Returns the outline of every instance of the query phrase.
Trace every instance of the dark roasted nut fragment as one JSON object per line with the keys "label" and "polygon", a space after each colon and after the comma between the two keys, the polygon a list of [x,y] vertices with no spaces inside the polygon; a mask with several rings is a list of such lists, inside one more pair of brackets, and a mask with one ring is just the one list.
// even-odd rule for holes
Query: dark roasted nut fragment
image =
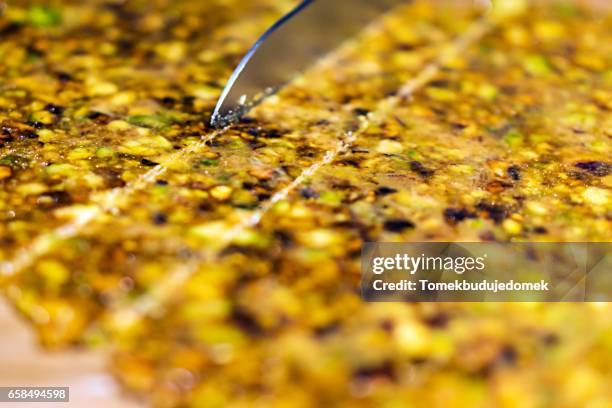
{"label": "dark roasted nut fragment", "polygon": [[51,192],[45,193],[39,196],[37,203],[42,206],[46,208],[54,208],[71,204],[73,200],[70,194],[64,191],[53,191]]}
{"label": "dark roasted nut fragment", "polygon": [[411,170],[420,176],[425,179],[429,178],[434,175],[434,171],[424,166],[421,162],[417,161],[412,161],[411,160],[410,165]]}
{"label": "dark roasted nut fragment", "polygon": [[600,177],[604,177],[612,173],[612,164],[600,161],[588,161],[586,162],[579,162],[575,164],[575,167],[586,171],[593,175]]}
{"label": "dark roasted nut fragment", "polygon": [[400,233],[406,230],[415,228],[415,224],[412,221],[403,219],[392,219],[385,221],[384,226],[385,230],[392,232]]}
{"label": "dark roasted nut fragment", "polygon": [[157,213],[153,216],[153,220],[152,220],[155,225],[163,225],[167,223],[168,222],[168,218],[166,214],[162,213]]}
{"label": "dark roasted nut fragment", "polygon": [[53,104],[48,104],[47,106],[46,104],[45,110],[57,116],[61,116],[64,112],[65,108],[64,107]]}
{"label": "dark roasted nut fragment", "polygon": [[486,216],[494,221],[498,224],[502,222],[507,218],[509,214],[509,210],[504,206],[499,204],[490,203],[486,203],[482,202],[484,203],[479,203],[476,207],[478,210],[484,212]]}
{"label": "dark roasted nut fragment", "polygon": [[145,158],[144,158],[140,160],[140,163],[144,166],[150,167],[154,167],[160,164],[158,163]]}
{"label": "dark roasted nut fragment", "polygon": [[370,112],[368,109],[360,108],[356,108],[352,111],[358,116],[367,116]]}
{"label": "dark roasted nut fragment", "polygon": [[313,189],[309,187],[304,188],[300,189],[300,193],[302,197],[309,199],[314,199],[319,198],[320,195]]}
{"label": "dark roasted nut fragment", "polygon": [[384,186],[380,186],[382,187],[377,188],[376,193],[377,196],[384,196],[393,194],[397,192],[397,190],[396,189]]}
{"label": "dark roasted nut fragment", "polygon": [[467,219],[476,218],[476,214],[466,209],[462,208],[447,208],[444,212],[444,217],[447,222],[451,224],[455,224],[463,221]]}
{"label": "dark roasted nut fragment", "polygon": [[520,181],[521,179],[521,175],[520,170],[518,166],[510,166],[509,168],[508,166],[507,172],[508,176],[514,181]]}

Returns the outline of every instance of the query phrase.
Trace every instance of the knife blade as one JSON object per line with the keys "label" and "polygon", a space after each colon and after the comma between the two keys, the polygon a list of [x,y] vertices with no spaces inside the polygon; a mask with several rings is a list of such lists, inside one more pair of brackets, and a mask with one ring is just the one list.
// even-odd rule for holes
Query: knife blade
{"label": "knife blade", "polygon": [[322,56],[336,48],[344,41],[359,32],[371,21],[393,7],[408,0],[304,0],[265,32],[250,49],[233,72],[220,97],[211,118],[211,125],[218,128],[228,126],[239,119],[268,96],[273,94],[298,74]]}

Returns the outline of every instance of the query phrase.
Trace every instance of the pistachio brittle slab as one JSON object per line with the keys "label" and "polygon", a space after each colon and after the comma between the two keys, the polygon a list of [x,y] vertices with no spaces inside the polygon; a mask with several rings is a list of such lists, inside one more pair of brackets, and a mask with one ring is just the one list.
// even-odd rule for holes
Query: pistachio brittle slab
{"label": "pistachio brittle slab", "polygon": [[[220,84],[198,86],[227,71],[245,42],[242,32],[228,39],[224,30],[205,38],[215,44],[197,60],[172,60],[186,51],[176,43],[155,44],[154,70],[133,70],[134,60],[108,59],[118,64],[107,73],[143,96],[101,95],[102,106],[117,97],[122,109],[88,117],[94,151],[70,133],[45,156],[67,158],[75,168],[58,167],[55,196],[42,191],[28,204],[39,213],[10,228],[14,246],[30,241],[54,206],[59,217],[88,207],[61,202],[66,189],[74,204],[88,204],[92,194],[81,180],[85,169],[111,167],[110,179],[128,184],[163,164],[163,174],[151,173],[142,187],[114,197],[115,213],[89,222],[86,228],[56,241],[17,274],[3,281],[14,304],[36,324],[45,343],[54,346],[105,339],[115,345],[114,372],[130,389],[150,395],[158,406],[404,406],[581,406],[591,402],[609,405],[610,308],[605,305],[449,305],[365,304],[358,297],[359,253],[364,240],[605,240],[610,238],[609,44],[610,19],[567,5],[552,13],[540,7],[500,26],[459,56],[443,63],[436,60],[440,51],[479,16],[473,9],[439,9],[424,0],[407,7],[330,64],[304,76],[232,129],[214,134],[196,116],[210,108]],[[390,113],[379,112],[380,103],[434,63],[437,72]],[[31,149],[41,155],[36,139],[22,138],[11,163],[17,166]],[[59,125],[57,106],[34,105]],[[21,198],[16,182],[5,190],[8,201]],[[137,60],[146,61],[148,45],[138,45]],[[153,142],[161,136],[169,143],[162,153]],[[67,106],[61,116],[73,114],[80,106]],[[40,125],[27,124],[18,132],[32,132]],[[42,166],[28,180],[41,180]],[[110,126],[114,136],[101,142]]]}
{"label": "pistachio brittle slab", "polygon": [[[172,6],[136,4],[117,6],[92,3],[53,8],[45,6],[10,4],[0,24],[5,33],[0,49],[3,60],[1,66],[0,122],[2,127],[0,142],[2,212],[3,259],[8,258],[10,251],[59,226],[62,221],[48,216],[55,208],[92,202],[108,209],[103,193],[130,185],[150,171],[151,164],[183,147],[182,139],[207,133],[205,112],[210,110],[221,90],[222,82],[257,34],[287,6],[280,4],[254,3],[244,8],[245,15],[236,15],[231,4],[210,2],[194,6],[176,3]],[[209,15],[217,18],[206,25]]]}
{"label": "pistachio brittle slab", "polygon": [[[596,356],[609,354],[610,309],[605,305],[466,305],[449,308],[445,305],[363,305],[356,292],[359,278],[358,257],[362,242],[369,239],[567,239],[608,239],[609,226],[607,201],[592,201],[591,193],[606,189],[607,109],[592,97],[606,91],[606,74],[593,76],[581,66],[571,66],[577,82],[534,68],[535,60],[557,60],[557,48],[538,50],[542,55],[529,62],[523,55],[534,53],[531,49],[507,52],[508,31],[522,27],[528,32],[541,19],[551,18],[540,8],[518,22],[503,26],[482,41],[483,46],[455,60],[432,82],[378,126],[372,126],[355,140],[349,155],[340,156],[331,166],[320,168],[304,186],[264,216],[256,234],[275,238],[266,246],[235,243],[220,253],[215,268],[202,268],[186,283],[186,295],[168,304],[167,314],[136,324],[116,360],[117,373],[129,384],[158,389],[157,400],[160,406],[182,403],[176,388],[186,392],[193,406],[251,404],[259,397],[262,405],[343,405],[415,404],[419,406],[457,406],[582,405],[588,401],[609,402],[609,366]],[[574,33],[582,32],[595,17],[579,13],[560,26]],[[551,197],[551,187],[560,204],[539,210],[538,204],[522,204]],[[578,52],[585,46],[580,35],[570,35]],[[576,202],[564,188],[568,183],[582,197]],[[181,357],[158,359],[158,348]],[[576,113],[577,105],[589,112],[588,119]],[[494,55],[497,47],[504,50],[501,64]],[[146,340],[147,347],[138,354],[132,350]],[[567,122],[548,119],[551,115],[570,118]],[[576,218],[564,216],[567,210],[577,211]],[[600,34],[610,32],[605,19]],[[595,322],[585,322],[583,315],[592,315]],[[223,308],[206,308],[221,301]],[[148,335],[153,330],[161,336],[155,338]],[[610,55],[602,48],[601,59]]]}
{"label": "pistachio brittle slab", "polygon": [[[264,245],[275,239],[274,235],[252,234],[241,225],[271,201],[273,197],[300,177],[304,171],[323,160],[330,149],[336,148],[340,139],[338,132],[344,132],[363,116],[363,108],[343,106],[349,97],[359,106],[376,88],[349,89],[335,101],[324,103],[326,92],[334,80],[319,81],[310,88],[311,96],[305,95],[304,82],[322,76],[317,68],[298,83],[229,130],[210,132],[200,141],[199,123],[188,123],[168,128],[167,133],[177,134],[180,128],[182,148],[159,159],[165,171],[154,178],[147,178],[149,187],[136,190],[120,186],[113,198],[113,216],[109,217],[88,206],[71,206],[55,209],[56,214],[70,227],[68,236],[43,235],[44,252],[24,251],[19,258],[20,272],[11,285],[27,284],[31,278],[39,275],[38,270],[50,263],[63,269],[73,271],[83,279],[73,285],[68,281],[62,290],[68,303],[73,295],[75,304],[88,300],[79,294],[79,286],[88,286],[94,299],[99,296],[105,297],[121,292],[120,284],[124,278],[132,282],[131,298],[152,288],[142,283],[121,264],[126,258],[110,256],[117,251],[130,252],[126,245],[138,247],[120,231],[140,230],[143,245],[148,223],[152,241],[165,234],[185,241],[184,248],[203,258],[209,255],[214,259],[219,249],[230,243]],[[472,16],[471,10],[465,11],[464,21],[450,18],[451,14],[436,14],[434,9],[421,2],[402,11],[408,15],[416,15],[424,21],[412,34],[400,36],[396,28],[401,21],[399,17],[391,18],[365,38],[363,45],[347,50],[345,59],[356,61],[361,52],[383,48],[364,64],[376,67],[378,73],[389,83],[400,83],[403,77],[418,73],[433,57],[437,45],[448,41],[462,29]],[[397,47],[405,46],[408,37],[418,45],[403,53],[418,62],[402,70],[399,64],[384,64]],[[110,286],[101,288],[88,280],[88,273],[77,272],[83,270],[92,271],[91,279],[96,279],[95,263],[108,258],[103,268]],[[320,68],[325,72],[331,72],[363,82],[361,71],[344,62],[342,71],[335,66]],[[145,123],[140,123],[110,122],[123,130],[148,134],[156,128]],[[284,103],[298,106],[291,119],[282,109],[275,117],[275,106]],[[237,227],[245,230],[234,237],[224,238],[225,231]],[[141,166],[156,168],[160,165],[151,158],[141,160]],[[93,301],[92,308],[104,309],[110,305]],[[32,288],[44,299],[45,285],[41,288]],[[300,105],[305,101],[313,105],[305,109]],[[91,319],[102,311],[93,309]],[[96,251],[97,256],[87,256],[90,250]],[[160,284],[151,286],[163,286],[164,276],[160,276]],[[76,224],[85,217],[87,224]],[[172,276],[173,268],[168,268],[167,274]],[[144,144],[142,148],[151,148],[151,144]],[[128,255],[138,260],[138,254]],[[180,259],[174,269],[180,269]],[[91,220],[91,213],[98,214]]]}

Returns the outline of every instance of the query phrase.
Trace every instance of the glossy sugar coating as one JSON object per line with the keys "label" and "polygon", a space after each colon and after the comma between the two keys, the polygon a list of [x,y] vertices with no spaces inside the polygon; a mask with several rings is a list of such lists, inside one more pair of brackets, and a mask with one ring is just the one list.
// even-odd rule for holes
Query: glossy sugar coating
{"label": "glossy sugar coating", "polygon": [[[253,1],[241,15],[232,2],[160,2],[114,6],[94,3],[47,7],[11,4],[1,22],[0,158],[2,259],[11,262],[13,273],[1,280],[7,296],[37,328],[44,345],[53,346],[112,344],[114,373],[129,389],[150,397],[156,406],[320,406],[569,407],[610,405],[611,309],[605,304],[365,304],[358,296],[360,248],[364,241],[512,241],[609,241],[611,226],[611,27],[610,15],[560,2],[483,18],[481,9],[417,1],[395,13],[252,112],[243,122],[221,133],[209,129],[206,121],[225,78],[257,34],[288,5]],[[471,27],[486,27],[464,51],[441,58]],[[405,84],[416,83],[410,98],[396,99]]]}

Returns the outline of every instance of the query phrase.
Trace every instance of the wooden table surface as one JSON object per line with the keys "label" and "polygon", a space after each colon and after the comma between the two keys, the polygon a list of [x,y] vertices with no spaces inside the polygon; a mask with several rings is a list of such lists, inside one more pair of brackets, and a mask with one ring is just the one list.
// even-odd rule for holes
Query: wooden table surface
{"label": "wooden table surface", "polygon": [[53,353],[45,352],[37,345],[35,336],[28,323],[20,319],[4,299],[0,298],[0,386],[70,386],[70,403],[0,403],[0,407],[15,408],[25,407],[50,408],[54,407],[121,408],[138,408],[144,406],[123,393],[105,369],[107,357],[104,351],[65,351]]}

